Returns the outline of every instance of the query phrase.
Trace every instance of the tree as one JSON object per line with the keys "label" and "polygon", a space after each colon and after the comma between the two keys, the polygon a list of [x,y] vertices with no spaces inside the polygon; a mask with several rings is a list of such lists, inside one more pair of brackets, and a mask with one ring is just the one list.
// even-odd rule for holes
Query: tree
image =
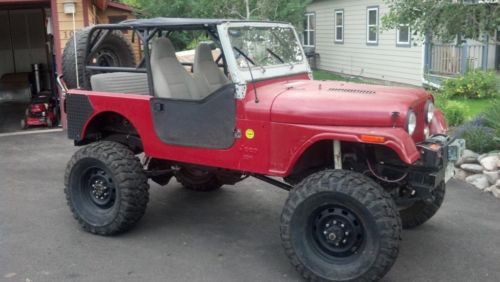
{"label": "tree", "polygon": [[[128,4],[134,7],[138,13],[140,17],[171,17],[216,18],[268,20],[289,22],[297,26],[302,23],[306,5],[312,0],[167,0],[123,0]],[[179,49],[191,48],[194,44],[201,39],[205,38],[202,34],[195,32],[189,33],[176,33],[172,34],[171,39],[174,45]]]}
{"label": "tree", "polygon": [[167,0],[125,0],[126,3],[131,5],[137,9],[140,14],[146,17],[175,17],[216,18],[231,18],[246,19],[265,20],[286,21],[296,25],[301,24],[306,5],[312,0]]}
{"label": "tree", "polygon": [[480,41],[483,40],[483,35],[489,35],[492,40],[497,29],[500,29],[500,4],[488,3],[488,0],[483,1],[487,3],[470,4],[477,1],[427,0],[385,0],[390,10],[382,19],[382,25],[384,29],[393,29],[402,24],[408,24],[416,34],[424,36],[430,34],[444,41],[453,41],[459,34],[463,38],[475,39]]}

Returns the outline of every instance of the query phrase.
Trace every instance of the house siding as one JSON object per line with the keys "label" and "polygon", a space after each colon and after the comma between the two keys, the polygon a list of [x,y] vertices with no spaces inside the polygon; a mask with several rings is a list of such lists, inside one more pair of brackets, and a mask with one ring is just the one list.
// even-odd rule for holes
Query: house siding
{"label": "house siding", "polygon": [[[316,13],[316,25],[315,30],[316,34],[315,50],[320,56],[317,61],[317,68],[349,75],[358,75],[369,78],[421,86],[423,71],[422,59],[423,54],[422,41],[412,36],[410,46],[396,47],[396,30],[389,30],[379,31],[378,42],[374,45],[367,44],[367,33],[366,26],[367,8],[375,6],[379,7],[379,27],[381,23],[380,17],[389,10],[382,1],[371,1],[359,0],[355,1],[341,0],[316,1],[307,6],[307,11]],[[335,10],[344,10],[344,39],[342,44],[335,43],[334,16]]]}

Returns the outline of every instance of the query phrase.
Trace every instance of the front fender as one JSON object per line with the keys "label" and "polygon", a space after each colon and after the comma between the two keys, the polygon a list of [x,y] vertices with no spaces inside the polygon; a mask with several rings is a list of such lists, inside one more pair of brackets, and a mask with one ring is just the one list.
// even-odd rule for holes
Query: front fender
{"label": "front fender", "polygon": [[[404,163],[411,164],[418,160],[420,155],[413,140],[407,132],[400,128],[357,127],[335,126],[322,126],[296,125],[272,123],[271,158],[270,170],[273,174],[282,175],[289,175],[292,171],[295,164],[303,153],[312,145],[318,141],[327,140],[335,140],[370,144],[374,144],[386,146],[394,151]],[[363,135],[379,136],[384,138],[384,142],[378,143],[364,141],[361,137]]]}
{"label": "front fender", "polygon": [[430,135],[443,134],[447,134],[448,132],[448,128],[444,115],[441,110],[440,110],[436,108],[434,111],[434,116],[429,126]]}

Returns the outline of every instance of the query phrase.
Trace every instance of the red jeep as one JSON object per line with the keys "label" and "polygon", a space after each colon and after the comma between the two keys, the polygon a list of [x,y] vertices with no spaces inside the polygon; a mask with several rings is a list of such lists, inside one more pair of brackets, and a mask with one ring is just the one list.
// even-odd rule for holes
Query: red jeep
{"label": "red jeep", "polygon": [[[78,146],[84,146],[70,159],[65,176],[65,192],[71,211],[85,230],[99,235],[110,235],[129,230],[144,214],[148,200],[148,179],[165,186],[173,176],[188,190],[210,191],[234,184],[251,176],[290,192],[281,217],[280,232],[286,254],[296,268],[306,279],[327,281],[378,280],[391,268],[398,254],[401,229],[421,225],[435,214],[443,201],[445,186],[453,171],[453,163],[463,152],[464,140],[453,140],[447,136],[447,127],[441,112],[433,106],[433,96],[420,89],[390,87],[331,81],[314,81],[294,27],[286,23],[205,19],[157,18],[125,21],[119,24],[95,26],[80,32],[67,45],[63,56],[64,79],[70,90],[60,80],[60,86],[64,88],[69,137]],[[186,34],[212,40],[198,45],[192,62],[179,62],[173,42]],[[139,49],[142,59],[136,58]]]}

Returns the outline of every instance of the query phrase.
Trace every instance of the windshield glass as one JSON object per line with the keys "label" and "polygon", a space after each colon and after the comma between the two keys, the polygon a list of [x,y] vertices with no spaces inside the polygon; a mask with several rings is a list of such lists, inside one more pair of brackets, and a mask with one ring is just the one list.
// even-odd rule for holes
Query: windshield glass
{"label": "windshield glass", "polygon": [[246,26],[242,27],[233,27],[229,28],[229,36],[232,47],[239,68],[246,68],[256,66],[262,67],[276,65],[301,63],[304,58],[299,44],[292,28],[284,27],[259,27]]}

